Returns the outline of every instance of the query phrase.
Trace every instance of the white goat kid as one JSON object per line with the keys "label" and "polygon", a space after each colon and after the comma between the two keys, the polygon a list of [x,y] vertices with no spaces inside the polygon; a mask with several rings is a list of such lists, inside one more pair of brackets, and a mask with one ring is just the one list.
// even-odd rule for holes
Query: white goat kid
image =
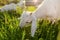
{"label": "white goat kid", "polygon": [[3,6],[0,10],[3,12],[4,11],[12,10],[16,10],[16,4],[12,3],[11,4]]}
{"label": "white goat kid", "polygon": [[[33,12],[32,15],[29,14],[29,15],[26,13],[21,16],[21,22],[20,22],[20,26],[23,27],[26,24],[26,22],[29,22],[27,20],[29,20],[32,21],[32,26],[31,26],[31,36],[33,37],[35,33],[36,29],[37,26],[36,26],[36,21],[38,18],[45,18],[46,16],[48,16],[48,18],[52,19],[53,21],[54,19],[59,19],[60,18],[60,0],[45,0],[38,6],[38,8],[36,9],[36,11]],[[27,14],[28,16],[26,16]],[[24,17],[23,17],[24,16]],[[26,16],[26,17],[25,16]]]}
{"label": "white goat kid", "polygon": [[16,10],[16,6],[21,6],[19,7],[25,6],[22,4],[24,4],[23,0],[20,0],[20,2],[16,4],[12,3],[4,6],[1,8],[0,9],[1,12],[13,10]]}

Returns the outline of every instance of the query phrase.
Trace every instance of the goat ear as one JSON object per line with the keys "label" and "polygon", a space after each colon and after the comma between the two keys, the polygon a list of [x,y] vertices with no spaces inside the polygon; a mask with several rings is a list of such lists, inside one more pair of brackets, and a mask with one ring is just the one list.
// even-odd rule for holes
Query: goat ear
{"label": "goat ear", "polygon": [[32,15],[32,13],[29,14]]}

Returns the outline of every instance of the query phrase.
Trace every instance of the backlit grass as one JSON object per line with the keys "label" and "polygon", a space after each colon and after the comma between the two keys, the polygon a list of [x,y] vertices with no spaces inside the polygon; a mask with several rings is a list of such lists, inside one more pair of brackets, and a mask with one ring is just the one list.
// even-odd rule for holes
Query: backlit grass
{"label": "backlit grass", "polygon": [[[9,11],[5,12],[7,11],[3,12],[0,12],[0,40],[57,40],[57,35],[58,37],[58,39],[59,40],[60,40],[59,38],[60,38],[60,36],[59,37],[58,35],[59,34],[60,35],[59,32],[60,30],[60,20],[56,21],[53,25],[51,21],[45,19],[39,20],[37,20],[37,29],[35,34],[34,37],[31,37],[31,30],[30,32],[31,28],[31,23],[27,25],[23,28],[21,29],[19,25],[20,20],[16,19],[19,17],[20,17],[23,11],[22,9],[17,8],[17,10],[16,11],[12,10],[13,11]],[[36,8],[31,7],[30,9],[30,7],[26,10],[31,11],[31,10],[34,11],[35,9]],[[33,9],[34,9],[34,10],[33,10]]]}

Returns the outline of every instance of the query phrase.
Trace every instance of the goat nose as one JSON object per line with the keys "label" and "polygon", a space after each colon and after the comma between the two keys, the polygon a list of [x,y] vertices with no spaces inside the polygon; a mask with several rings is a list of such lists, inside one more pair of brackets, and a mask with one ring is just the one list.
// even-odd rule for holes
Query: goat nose
{"label": "goat nose", "polygon": [[20,25],[21,28],[23,28],[23,25]]}

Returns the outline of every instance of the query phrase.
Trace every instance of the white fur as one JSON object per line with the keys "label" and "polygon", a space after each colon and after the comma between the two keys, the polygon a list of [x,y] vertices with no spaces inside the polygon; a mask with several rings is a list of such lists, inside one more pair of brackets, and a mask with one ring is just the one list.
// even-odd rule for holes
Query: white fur
{"label": "white fur", "polygon": [[[32,21],[32,26],[31,26],[31,35],[33,37],[35,33],[36,30],[36,21],[38,18],[46,18],[46,16],[48,16],[48,18],[54,20],[54,19],[60,19],[60,0],[45,0],[41,3],[36,10],[36,11],[33,12],[32,15],[29,15],[28,18],[27,17],[24,17],[25,19],[21,19],[23,21],[21,22],[23,24],[23,22],[26,24],[27,21],[24,22],[23,20],[26,20],[27,19],[27,20],[31,20]],[[31,16],[30,18],[29,16]],[[27,15],[27,14],[24,14]],[[23,26],[25,26],[23,25]],[[23,17],[22,17],[23,18]],[[22,26],[21,27],[22,27]]]}
{"label": "white fur", "polygon": [[10,10],[8,11],[12,10],[16,10],[16,6],[18,6],[22,7],[24,3],[23,4],[23,0],[20,0],[20,2],[16,4],[12,3],[4,6],[1,8],[0,9],[1,12],[7,11]]}
{"label": "white fur", "polygon": [[16,5],[13,3],[11,3],[11,4],[3,6],[1,9],[1,11],[5,11],[12,10],[16,10]]}
{"label": "white fur", "polygon": [[[36,24],[36,19],[38,19],[38,18],[45,18],[46,16],[48,16],[48,18],[52,19],[53,21],[54,19],[59,19],[60,18],[60,4],[59,3],[60,3],[60,0],[44,0],[41,5],[37,8],[37,10],[32,14],[32,16],[35,16],[35,19],[32,20],[35,20],[35,23],[34,24]],[[36,30],[36,25],[35,26],[32,25],[32,28],[31,28],[31,33],[33,33],[32,36],[34,36],[35,33],[35,30]],[[32,29],[35,28],[34,30]],[[32,23],[33,24],[33,22]],[[34,17],[33,18],[34,18]],[[33,31],[34,31],[34,32]]]}

